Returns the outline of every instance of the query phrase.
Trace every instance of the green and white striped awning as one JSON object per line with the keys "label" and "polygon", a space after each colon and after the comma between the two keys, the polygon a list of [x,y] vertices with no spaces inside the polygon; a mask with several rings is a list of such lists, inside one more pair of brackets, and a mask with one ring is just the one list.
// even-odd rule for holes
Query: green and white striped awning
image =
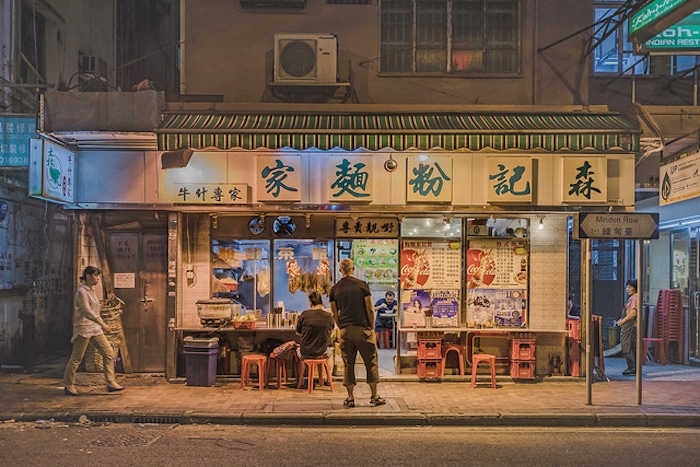
{"label": "green and white striped awning", "polygon": [[307,113],[303,114],[264,113],[178,113],[166,114],[161,125],[157,130],[159,150],[219,148],[223,150],[241,148],[249,150],[290,148],[300,150],[315,148],[321,150],[339,148],[350,151],[362,148],[369,150],[393,149],[399,151],[411,149],[427,150],[434,149],[479,151],[483,149],[536,151],[585,150],[634,152],[639,149],[639,131],[617,113],[511,113],[467,114],[445,113],[417,114],[358,114]]}

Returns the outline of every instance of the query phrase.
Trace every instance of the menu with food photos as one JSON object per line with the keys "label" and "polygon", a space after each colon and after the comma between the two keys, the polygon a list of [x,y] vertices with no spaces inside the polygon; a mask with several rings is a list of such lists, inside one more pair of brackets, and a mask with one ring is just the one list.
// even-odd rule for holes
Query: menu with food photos
{"label": "menu with food photos", "polygon": [[490,238],[470,240],[467,255],[467,327],[522,326],[526,321],[528,270],[528,242],[521,240]]}
{"label": "menu with food photos", "polygon": [[398,275],[398,240],[392,239],[358,239],[353,241],[353,254],[355,269],[355,277],[365,280],[372,287],[381,286],[395,288]]}

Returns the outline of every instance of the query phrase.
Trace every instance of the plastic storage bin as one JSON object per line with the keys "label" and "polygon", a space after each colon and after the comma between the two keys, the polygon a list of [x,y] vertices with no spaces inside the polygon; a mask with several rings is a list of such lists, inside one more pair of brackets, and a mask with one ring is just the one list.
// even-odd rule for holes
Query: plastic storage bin
{"label": "plastic storage bin", "polygon": [[216,378],[218,347],[218,338],[194,338],[190,336],[184,338],[183,344],[186,366],[186,382],[188,386],[202,386],[209,387],[214,385]]}

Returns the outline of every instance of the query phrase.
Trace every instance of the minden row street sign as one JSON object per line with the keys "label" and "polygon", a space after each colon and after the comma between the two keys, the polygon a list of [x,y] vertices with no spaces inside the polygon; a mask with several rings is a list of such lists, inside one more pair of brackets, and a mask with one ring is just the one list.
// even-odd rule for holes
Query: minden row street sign
{"label": "minden row street sign", "polygon": [[659,239],[658,225],[659,217],[658,213],[579,213],[575,218],[574,232],[575,238],[580,239],[590,238],[595,239],[609,239],[630,240]]}

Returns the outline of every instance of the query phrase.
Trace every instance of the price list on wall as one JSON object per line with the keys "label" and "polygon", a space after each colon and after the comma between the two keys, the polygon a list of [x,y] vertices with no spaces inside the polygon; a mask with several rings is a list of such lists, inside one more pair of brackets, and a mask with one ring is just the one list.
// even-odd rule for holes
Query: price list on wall
{"label": "price list on wall", "polygon": [[461,268],[461,244],[456,242],[409,241],[404,241],[401,256],[401,279],[402,289],[459,289]]}

